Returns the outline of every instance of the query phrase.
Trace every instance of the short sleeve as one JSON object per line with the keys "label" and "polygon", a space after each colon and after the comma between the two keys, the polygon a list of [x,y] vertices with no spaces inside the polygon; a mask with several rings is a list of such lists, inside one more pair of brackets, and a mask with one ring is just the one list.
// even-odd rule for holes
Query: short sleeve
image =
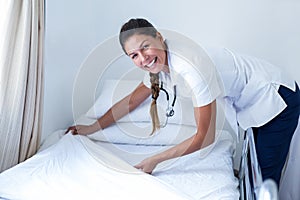
{"label": "short sleeve", "polygon": [[[194,107],[201,107],[207,105],[212,102],[218,97],[222,94],[222,85],[220,84],[220,80],[217,72],[214,66],[210,64],[206,71],[202,70],[199,70],[204,68],[200,68],[192,66],[187,62],[176,60],[177,67],[179,66],[176,72],[172,72],[172,76],[175,83],[178,87],[180,89],[179,94],[182,96],[191,98]],[[173,58],[173,62],[175,61]]]}
{"label": "short sleeve", "polygon": [[199,107],[207,105],[212,102],[221,94],[221,90],[219,84],[216,74],[215,74],[210,77],[209,82],[203,82],[198,84],[191,89],[193,105],[195,107]]}
{"label": "short sleeve", "polygon": [[178,40],[172,40],[167,42],[169,50],[169,63],[172,67],[171,69],[176,84],[184,90],[181,91],[184,96],[191,97],[193,102],[193,107],[199,107],[204,106],[214,101],[217,97],[221,95],[223,88],[218,74],[215,66],[213,62],[206,52],[201,46],[194,42],[190,40],[182,38]]}

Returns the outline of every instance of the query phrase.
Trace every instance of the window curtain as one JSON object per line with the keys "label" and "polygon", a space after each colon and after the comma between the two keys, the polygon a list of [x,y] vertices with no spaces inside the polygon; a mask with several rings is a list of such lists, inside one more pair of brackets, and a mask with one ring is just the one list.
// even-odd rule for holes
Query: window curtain
{"label": "window curtain", "polygon": [[44,0],[0,0],[0,172],[5,170],[25,160],[35,154],[39,146],[41,133],[43,92],[43,56],[44,34]]}

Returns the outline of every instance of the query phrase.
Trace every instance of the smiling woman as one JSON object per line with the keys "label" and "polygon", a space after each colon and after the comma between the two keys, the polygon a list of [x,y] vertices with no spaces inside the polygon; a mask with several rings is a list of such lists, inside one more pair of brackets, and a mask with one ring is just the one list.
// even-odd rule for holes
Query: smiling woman
{"label": "smiling woman", "polygon": [[[94,124],[88,127],[80,126],[70,128],[75,134],[89,134],[93,132],[88,128],[93,127],[97,130],[105,128],[135,108],[148,97],[151,92],[152,100],[150,111],[153,127],[152,134],[161,128],[157,110],[157,100],[160,90],[160,81],[169,86],[177,86],[179,97],[192,100],[194,109],[194,116],[197,128],[196,134],[173,147],[142,161],[136,167],[148,173],[152,173],[157,164],[167,160],[192,153],[213,143],[216,131],[216,101],[225,101],[236,113],[227,114],[235,130],[238,124],[244,131],[252,127],[255,136],[258,159],[262,169],[263,179],[273,178],[279,186],[280,175],[289,149],[289,145],[298,122],[300,110],[300,94],[297,84],[277,67],[263,60],[249,56],[239,54],[225,48],[215,49],[204,49],[189,38],[183,37],[165,40],[153,25],[145,19],[131,19],[122,26],[119,36],[119,40],[123,50],[130,58],[136,66],[146,71],[145,79],[131,94],[116,104]],[[279,130],[278,126],[286,128]],[[275,139],[277,142],[274,148]],[[264,106],[264,110],[259,109]]]}

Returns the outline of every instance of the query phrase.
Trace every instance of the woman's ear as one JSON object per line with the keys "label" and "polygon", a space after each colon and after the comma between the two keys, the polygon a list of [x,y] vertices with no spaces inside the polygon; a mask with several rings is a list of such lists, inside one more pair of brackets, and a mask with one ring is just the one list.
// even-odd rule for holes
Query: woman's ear
{"label": "woman's ear", "polygon": [[156,35],[158,36],[155,36],[159,39],[160,39],[161,42],[164,42],[164,40],[160,32],[157,32]]}

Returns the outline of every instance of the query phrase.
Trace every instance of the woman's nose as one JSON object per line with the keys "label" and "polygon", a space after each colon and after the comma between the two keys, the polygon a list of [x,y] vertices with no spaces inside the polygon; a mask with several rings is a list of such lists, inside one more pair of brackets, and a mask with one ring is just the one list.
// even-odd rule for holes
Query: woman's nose
{"label": "woman's nose", "polygon": [[146,65],[149,58],[149,56],[147,54],[143,53],[142,52],[140,56],[141,62],[141,63],[144,67],[145,63]]}

